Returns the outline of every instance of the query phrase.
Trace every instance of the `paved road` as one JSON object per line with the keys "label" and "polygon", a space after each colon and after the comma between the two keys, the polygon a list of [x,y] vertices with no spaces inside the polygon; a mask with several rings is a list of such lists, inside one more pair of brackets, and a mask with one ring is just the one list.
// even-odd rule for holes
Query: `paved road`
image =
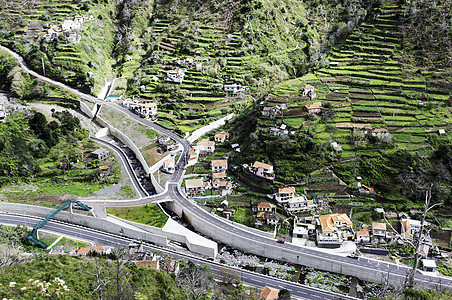
{"label": "paved road", "polygon": [[[217,271],[220,269],[228,269],[234,271],[240,275],[243,281],[247,284],[261,288],[267,285],[282,289],[284,288],[289,290],[292,296],[302,299],[356,299],[354,298],[345,296],[316,289],[296,283],[291,282],[274,278],[264,275],[236,268],[226,266],[218,263],[192,256],[180,253],[169,249],[157,247],[146,243],[143,250],[157,250],[180,259],[190,260],[198,264],[206,264],[211,266],[212,270]],[[81,226],[76,226],[62,222],[51,220],[45,224],[42,228],[44,230],[71,237],[93,242],[97,245],[105,245],[113,247],[121,247],[126,248],[134,240],[94,230]],[[39,219],[35,217],[4,214],[0,214],[0,223],[12,225],[23,224],[28,225],[36,223]]]}
{"label": "paved road", "polygon": [[[179,180],[182,178],[190,147],[189,142],[167,129],[153,122],[141,118],[127,109],[119,105],[112,103],[103,103],[127,114],[136,121],[157,131],[162,134],[166,134],[176,141],[182,144],[183,148],[183,153],[177,164],[180,168],[173,175],[170,180],[167,191],[158,195],[144,197],[140,199],[136,200],[108,201],[108,206],[122,206],[141,205],[149,203],[153,201],[166,200],[169,196],[173,201],[177,201],[180,206],[189,211],[202,220],[206,222],[202,229],[214,231],[219,228],[229,231],[229,238],[220,242],[234,246],[230,240],[241,240],[245,243],[254,244],[255,254],[259,255],[259,245],[264,245],[282,253],[288,252],[292,252],[299,256],[310,257],[314,260],[320,260],[337,264],[358,266],[365,269],[370,273],[378,272],[382,274],[390,273],[402,278],[406,277],[407,268],[392,264],[364,259],[357,260],[342,256],[334,255],[319,251],[314,248],[304,248],[288,244],[278,244],[273,240],[264,237],[234,225],[210,214],[183,196],[180,191]],[[73,92],[86,99],[93,99],[94,102],[102,103],[92,96],[88,95],[42,76],[30,70],[24,63],[22,58],[13,52],[12,54],[18,59],[24,69],[31,74],[43,80],[56,84]],[[418,273],[415,280],[422,282],[431,282],[439,285],[452,287],[452,280],[438,277],[425,275]],[[92,201],[85,201],[94,205],[103,205],[104,201],[100,201],[96,203]],[[201,227],[196,229],[202,232]],[[10,52],[10,50],[0,46]]]}

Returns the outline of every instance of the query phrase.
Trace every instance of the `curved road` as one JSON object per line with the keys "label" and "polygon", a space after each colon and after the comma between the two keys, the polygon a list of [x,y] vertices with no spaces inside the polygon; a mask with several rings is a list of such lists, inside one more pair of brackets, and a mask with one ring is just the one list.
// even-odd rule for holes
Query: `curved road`
{"label": "curved road", "polygon": [[[325,291],[299,284],[283,280],[237,268],[230,267],[211,261],[181,253],[165,248],[156,247],[145,242],[142,248],[146,251],[153,249],[157,250],[179,259],[190,260],[198,264],[205,264],[210,265],[213,271],[228,269],[237,273],[246,284],[262,288],[266,285],[274,287],[289,289],[292,296],[302,299],[325,299],[329,300],[348,299],[356,299],[354,298]],[[123,237],[94,230],[81,226],[76,226],[74,229],[74,224],[70,224],[53,220],[51,220],[44,225],[41,229],[61,235],[75,237],[84,240],[91,241],[95,243],[113,247],[121,247],[126,248],[134,240]],[[20,215],[0,214],[1,218],[1,223],[12,225],[25,224],[34,224],[41,218]]]}
{"label": "curved road", "polygon": [[[177,201],[180,206],[205,222],[206,226],[196,229],[209,235],[206,231],[219,229],[228,231],[230,239],[220,241],[233,247],[232,240],[240,240],[245,243],[254,245],[255,250],[254,254],[260,255],[259,250],[259,245],[264,245],[268,248],[270,247],[276,252],[283,253],[290,252],[300,256],[313,258],[311,260],[319,260],[329,263],[360,267],[370,273],[378,272],[382,275],[390,273],[402,279],[406,277],[408,268],[389,263],[359,258],[358,260],[331,254],[320,251],[313,248],[300,247],[290,244],[278,244],[273,240],[259,235],[232,224],[214,216],[202,209],[191,201],[181,195],[179,181],[182,177],[190,145],[187,140],[183,139],[176,134],[157,124],[148,120],[143,119],[123,107],[113,103],[104,103],[98,99],[38,74],[28,68],[21,57],[17,54],[6,48],[0,46],[0,48],[5,49],[13,55],[24,69],[31,74],[41,79],[69,90],[75,93],[85,99],[89,99],[99,103],[110,106],[126,114],[138,122],[155,130],[161,134],[165,134],[183,145],[183,153],[177,163],[180,168],[173,175],[164,193],[135,200],[109,201],[85,201],[91,205],[103,205],[108,202],[108,206],[120,206],[143,205],[158,200],[166,200],[170,197],[173,201]],[[434,276],[424,275],[419,272],[416,275],[416,281],[421,282],[429,282],[439,285],[451,288],[452,282],[449,278],[439,278]],[[131,177],[136,179],[136,175]]]}

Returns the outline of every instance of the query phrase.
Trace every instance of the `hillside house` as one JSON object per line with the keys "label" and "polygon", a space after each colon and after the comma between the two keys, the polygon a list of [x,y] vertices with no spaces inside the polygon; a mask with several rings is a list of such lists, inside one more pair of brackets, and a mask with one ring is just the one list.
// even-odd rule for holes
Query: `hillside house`
{"label": "hillside house", "polygon": [[230,135],[229,132],[222,132],[215,134],[214,139],[214,141],[219,143],[223,143],[227,140],[228,140]]}
{"label": "hillside house", "polygon": [[0,124],[2,124],[6,122],[6,118],[7,116],[5,108],[3,104],[0,104]]}
{"label": "hillside house", "polygon": [[212,174],[212,179],[215,180],[225,180],[227,179],[227,175],[226,172],[220,172]]}
{"label": "hillside house", "polygon": [[326,215],[321,215],[316,217],[316,235],[317,243],[318,247],[325,248],[339,248],[345,240],[353,239],[355,235],[352,228],[352,223],[346,214],[330,214]]}
{"label": "hillside house", "polygon": [[99,159],[97,160],[102,161],[110,156],[110,152],[107,150],[103,148],[100,148],[96,150],[92,152],[91,151],[91,156],[95,159]]}
{"label": "hillside house", "polygon": [[265,213],[264,215],[265,223],[270,226],[275,226],[280,222],[280,218],[276,215],[271,213]]}
{"label": "hillside house", "polygon": [[157,103],[153,102],[149,102],[143,103],[145,102],[139,102],[133,106],[134,111],[139,115],[143,116],[146,118],[151,118],[153,119],[157,115],[158,109]]}
{"label": "hillside house", "polygon": [[73,20],[64,20],[61,27],[63,32],[72,31],[79,31],[82,29],[83,19],[81,23],[80,20],[75,21]]}
{"label": "hillside house", "polygon": [[288,199],[296,197],[296,192],[295,187],[285,187],[283,188],[279,188],[277,193],[274,194],[274,196],[275,200],[279,203],[287,203],[288,201]]}
{"label": "hillside house", "polygon": [[248,90],[248,87],[246,86],[241,86],[243,85],[236,83],[232,83],[234,84],[224,84],[223,88],[224,90],[224,92],[234,93],[234,94],[238,92],[242,92]]}
{"label": "hillside house", "polygon": [[422,270],[426,272],[435,272],[437,271],[437,267],[436,262],[434,259],[422,259]]}
{"label": "hillside house", "polygon": [[[306,196],[302,194],[303,195],[292,198],[289,198],[288,201],[287,206],[287,210],[292,213],[298,212],[306,210],[313,208],[317,207],[316,206],[312,200],[307,200]],[[308,205],[309,202],[312,205]]]}
{"label": "hillside house", "polygon": [[370,230],[362,229],[360,229],[360,230],[356,232],[356,242],[361,243],[370,243]]}
{"label": "hillside house", "polygon": [[183,82],[185,71],[185,69],[179,68],[178,68],[174,70],[169,70],[168,69],[167,74],[164,80],[170,82],[177,83],[181,84]]}
{"label": "hillside house", "polygon": [[232,191],[233,186],[231,182],[227,180],[223,179],[214,179],[212,182],[212,188],[221,190],[221,195],[226,195],[231,193]]}
{"label": "hillside house", "polygon": [[268,132],[270,135],[275,136],[286,136],[290,133],[289,132],[287,129],[283,129],[274,127],[271,127]]}
{"label": "hillside house", "polygon": [[198,178],[200,179],[189,179],[185,181],[185,185],[186,191],[187,196],[190,197],[204,194],[205,192],[205,188],[208,187],[208,184],[206,185],[203,180],[204,179]]}
{"label": "hillside house", "polygon": [[335,152],[338,152],[342,150],[341,146],[336,142],[331,142],[330,144],[332,148]]}
{"label": "hillside house", "polygon": [[440,136],[445,136],[446,134],[446,133],[445,129],[440,129],[439,128],[438,133]]}
{"label": "hillside house", "polygon": [[322,106],[321,102],[316,102],[312,103],[307,103],[305,106],[305,108],[309,115],[310,114],[317,114],[321,112]]}
{"label": "hillside house", "polygon": [[175,169],[175,162],[173,158],[167,158],[167,159],[163,161],[163,163],[161,167],[161,169],[163,172],[170,173],[170,174],[174,173]]}
{"label": "hillside house", "polygon": [[295,217],[294,222],[294,228],[292,233],[292,237],[295,238],[305,239],[309,239],[314,236],[315,236],[315,225],[308,221]]}
{"label": "hillside house", "polygon": [[273,166],[262,162],[257,161],[252,165],[254,166],[249,167],[249,171],[253,174],[259,177],[270,180],[274,180],[275,176],[273,173]]}
{"label": "hillside house", "polygon": [[276,106],[270,107],[264,107],[262,113],[263,116],[266,116],[273,120],[275,120],[277,116],[282,116],[284,107],[277,105]]}
{"label": "hillside house", "polygon": [[189,151],[188,156],[188,160],[187,165],[191,165],[195,164],[198,160],[199,156],[199,153],[193,148],[192,147]]}
{"label": "hillside house", "polygon": [[307,96],[311,93],[314,92],[314,88],[313,86],[308,84],[309,85],[306,85],[300,88],[300,92],[302,96]]}
{"label": "hillside house", "polygon": [[208,139],[204,139],[197,142],[197,146],[199,151],[199,154],[213,154],[215,150],[215,142],[207,140]]}
{"label": "hillside house", "polygon": [[276,209],[275,205],[272,204],[268,202],[259,202],[257,205],[257,211],[260,212],[274,212]]}
{"label": "hillside house", "polygon": [[226,172],[228,169],[228,161],[225,159],[215,159],[210,162],[212,168],[212,172],[214,173],[221,172]]}
{"label": "hillside house", "polygon": [[372,234],[375,240],[376,239],[385,239],[386,237],[386,223],[372,222]]}

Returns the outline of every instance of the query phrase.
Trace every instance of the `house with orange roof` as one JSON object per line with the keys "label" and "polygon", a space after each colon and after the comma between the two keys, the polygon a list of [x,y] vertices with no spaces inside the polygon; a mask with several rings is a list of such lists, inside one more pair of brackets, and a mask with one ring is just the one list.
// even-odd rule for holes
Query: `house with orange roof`
{"label": "house with orange roof", "polygon": [[361,229],[360,230],[356,232],[356,242],[361,243],[369,243],[370,241],[370,232],[369,230]]}
{"label": "house with orange roof", "polygon": [[272,204],[268,202],[259,202],[257,205],[257,211],[260,212],[270,212],[275,210],[275,205]]}
{"label": "house with orange roof", "polygon": [[228,139],[229,139],[230,134],[228,133],[230,132],[221,132],[216,134],[215,133],[214,140],[214,141],[219,143],[223,143]]}
{"label": "house with orange roof", "polygon": [[256,161],[249,169],[250,172],[258,177],[270,180],[274,180],[275,176],[274,175],[273,166],[262,162]]}
{"label": "house with orange roof", "polygon": [[327,215],[323,215],[317,216],[316,223],[316,235],[317,243],[318,247],[327,248],[339,248],[345,240],[350,240],[354,239],[355,235],[352,226],[354,225],[346,214],[329,214]]}
{"label": "house with orange roof", "polygon": [[186,193],[188,197],[200,195],[204,194],[206,186],[205,185],[203,179],[199,178],[197,179],[188,179],[185,181],[185,185]]}
{"label": "house with orange roof", "polygon": [[274,196],[275,200],[279,203],[287,203],[290,198],[292,198],[296,197],[296,192],[295,187],[286,187],[282,188],[279,188],[277,193]]}
{"label": "house with orange roof", "polygon": [[308,114],[317,114],[321,112],[322,106],[321,102],[316,102],[312,103],[307,103],[305,106],[306,111],[307,109]]}
{"label": "house with orange roof", "polygon": [[107,246],[92,246],[88,247],[83,247],[75,250],[75,253],[78,255],[88,255],[91,251],[91,253],[94,252],[101,254],[108,254],[111,252],[111,248]]}
{"label": "house with orange roof", "polygon": [[279,294],[280,290],[278,289],[267,286],[264,287],[264,288],[258,296],[259,296],[259,299],[271,300],[275,300],[279,298]]}
{"label": "house with orange roof", "polygon": [[372,235],[376,238],[385,238],[386,236],[386,223],[372,222]]}

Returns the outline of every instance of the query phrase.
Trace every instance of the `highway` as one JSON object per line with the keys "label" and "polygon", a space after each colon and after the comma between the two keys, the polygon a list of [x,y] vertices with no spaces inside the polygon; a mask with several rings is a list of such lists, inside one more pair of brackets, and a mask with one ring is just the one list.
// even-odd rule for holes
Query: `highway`
{"label": "highway", "polygon": [[[230,267],[205,259],[180,253],[170,249],[158,247],[145,243],[143,247],[144,251],[153,250],[157,250],[174,257],[180,259],[190,260],[197,264],[209,264],[213,271],[217,271],[221,269],[226,269],[231,270],[240,275],[242,281],[246,284],[257,287],[262,288],[266,285],[281,289],[285,288],[290,291],[292,296],[301,299],[357,299],[355,298],[324,291],[310,287],[260,274],[238,268]],[[112,247],[118,247],[127,248],[133,240],[127,238],[93,230],[89,228],[81,226],[74,226],[74,224],[69,224],[53,220],[51,220],[42,227],[43,230],[70,237],[93,242],[97,245],[104,245]],[[9,225],[26,224],[35,224],[40,218],[29,216],[5,214],[0,213],[0,223]]]}
{"label": "highway", "polygon": [[[195,229],[208,235],[206,231],[219,229],[228,231],[230,239],[221,240],[219,241],[232,246],[238,248],[231,243],[232,240],[240,240],[245,243],[253,245],[255,250],[254,254],[259,255],[259,246],[264,245],[282,253],[289,252],[294,253],[298,256],[309,257],[315,260],[322,260],[328,263],[340,264],[346,266],[358,266],[370,273],[378,272],[381,274],[391,273],[400,278],[405,278],[408,268],[394,264],[359,258],[355,259],[327,253],[318,250],[314,248],[300,247],[288,243],[284,244],[278,244],[275,240],[267,238],[253,232],[234,225],[224,219],[219,218],[212,215],[204,210],[180,193],[179,186],[179,182],[183,175],[187,157],[190,146],[189,142],[167,129],[153,122],[141,118],[127,109],[119,105],[112,103],[105,103],[94,97],[73,89],[62,84],[57,84],[79,95],[85,99],[90,99],[98,103],[112,107],[121,112],[126,114],[137,122],[155,130],[161,134],[166,134],[183,146],[183,152],[177,164],[179,168],[172,176],[165,192],[157,195],[149,196],[145,196],[139,199],[114,201],[85,201],[88,205],[109,206],[128,206],[141,205],[160,200],[165,200],[169,198],[178,203],[185,211],[189,211],[198,218],[206,223],[204,227]],[[430,282],[438,285],[452,287],[452,281],[448,278],[442,278],[421,274],[419,271],[416,275],[416,282]],[[23,68],[32,75],[40,78],[45,81],[55,84],[55,81],[51,80],[32,71],[24,64],[22,58],[8,49],[0,46],[8,51],[13,53]],[[131,180],[137,182],[135,174],[129,174]]]}

